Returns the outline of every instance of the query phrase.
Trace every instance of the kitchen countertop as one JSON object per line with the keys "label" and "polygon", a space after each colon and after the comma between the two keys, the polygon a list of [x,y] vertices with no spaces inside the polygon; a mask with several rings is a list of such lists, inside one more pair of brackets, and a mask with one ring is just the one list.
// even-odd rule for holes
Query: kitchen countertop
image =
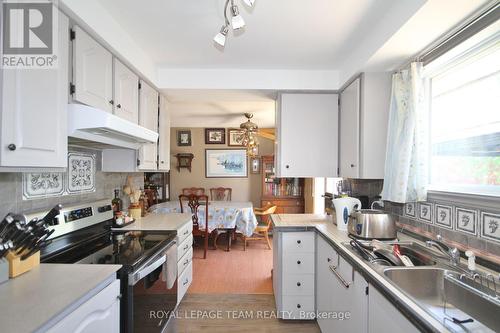
{"label": "kitchen countertop", "polygon": [[188,213],[148,213],[146,216],[136,220],[135,222],[129,225],[122,228],[113,228],[113,230],[131,230],[154,231],[167,231],[176,230],[185,224],[191,221],[192,216]]}
{"label": "kitchen countertop", "polygon": [[[335,217],[322,214],[272,214],[273,228],[279,231],[290,231],[315,230],[318,232],[338,250],[342,253],[342,256],[346,259],[359,271],[383,294],[392,301],[397,308],[404,311],[403,314],[417,326],[426,331],[445,332],[450,332],[440,322],[426,312],[412,300],[387,281],[376,271],[364,261],[347,250],[346,246],[341,243],[350,241],[347,232],[339,231],[333,221]],[[398,233],[398,239],[405,240],[418,241],[402,233]]]}
{"label": "kitchen countertop", "polygon": [[115,273],[120,269],[121,265],[42,264],[25,273],[0,285],[0,320],[2,332],[14,332],[18,333],[27,332],[44,331],[56,323],[103,289],[110,283],[110,279],[116,279]]}

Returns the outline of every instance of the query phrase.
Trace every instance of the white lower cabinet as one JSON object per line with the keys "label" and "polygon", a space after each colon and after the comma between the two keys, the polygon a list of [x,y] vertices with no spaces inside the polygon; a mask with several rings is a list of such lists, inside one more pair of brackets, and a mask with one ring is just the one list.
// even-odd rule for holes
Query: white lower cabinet
{"label": "white lower cabinet", "polygon": [[186,293],[188,289],[192,282],[192,262],[193,254],[192,245],[193,241],[192,230],[192,223],[193,222],[189,221],[177,229],[177,260],[177,273],[178,277],[177,284],[177,293],[178,297],[177,304],[179,304]]}
{"label": "white lower cabinet", "polygon": [[276,232],[274,236],[273,245],[273,285],[279,319],[314,319],[315,305],[315,231],[307,231],[305,232]]}
{"label": "white lower cabinet", "polygon": [[364,278],[346,261],[322,238],[318,236],[317,277],[316,302],[317,306],[318,323],[322,332],[367,332],[367,319],[368,301],[367,292],[368,284]]}
{"label": "white lower cabinet", "polygon": [[76,332],[83,333],[104,332],[111,333],[120,331],[120,281],[116,280],[109,285],[93,297],[88,300],[48,330],[49,333],[57,333]]}
{"label": "white lower cabinet", "polygon": [[411,333],[419,331],[409,320],[400,313],[398,309],[385,298],[382,294],[372,287],[369,292],[368,311],[369,311],[368,322],[368,332],[371,333],[400,332]]}

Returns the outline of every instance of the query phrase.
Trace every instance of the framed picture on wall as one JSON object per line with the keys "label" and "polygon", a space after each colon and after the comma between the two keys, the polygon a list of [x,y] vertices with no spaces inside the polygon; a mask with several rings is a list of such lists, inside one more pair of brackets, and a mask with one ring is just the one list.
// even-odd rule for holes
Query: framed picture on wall
{"label": "framed picture on wall", "polygon": [[223,128],[206,128],[205,131],[205,144],[225,144],[225,129]]}
{"label": "framed picture on wall", "polygon": [[177,145],[180,146],[191,146],[191,131],[189,130],[180,130],[178,131],[177,132]]}
{"label": "framed picture on wall", "polygon": [[247,159],[246,149],[206,149],[206,156],[205,154],[206,162],[206,178],[248,178]]}
{"label": "framed picture on wall", "polygon": [[233,128],[235,129],[228,129],[228,146],[234,146],[243,147],[243,141],[245,133],[245,131],[244,130]]}
{"label": "framed picture on wall", "polygon": [[250,161],[251,171],[252,174],[259,174],[260,172],[260,158],[258,157],[252,157]]}

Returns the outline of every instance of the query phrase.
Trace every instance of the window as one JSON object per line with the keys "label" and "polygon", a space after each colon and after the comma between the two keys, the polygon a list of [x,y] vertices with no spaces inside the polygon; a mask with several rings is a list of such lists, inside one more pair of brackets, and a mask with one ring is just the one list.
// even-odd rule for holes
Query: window
{"label": "window", "polygon": [[500,23],[496,22],[472,37],[458,45],[427,65],[425,71],[430,83],[430,142],[431,146],[430,169],[430,190],[492,195],[500,196],[500,27]]}

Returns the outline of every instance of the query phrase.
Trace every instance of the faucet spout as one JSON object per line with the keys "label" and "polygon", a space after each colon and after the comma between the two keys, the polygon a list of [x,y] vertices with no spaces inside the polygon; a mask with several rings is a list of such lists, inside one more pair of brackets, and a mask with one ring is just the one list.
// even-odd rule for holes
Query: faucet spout
{"label": "faucet spout", "polygon": [[426,246],[429,247],[434,247],[438,249],[441,253],[445,255],[450,259],[450,263],[454,266],[458,265],[460,261],[460,251],[455,247],[451,248],[447,245],[443,243],[441,235],[437,235],[437,241],[433,241],[433,240],[426,241]]}

